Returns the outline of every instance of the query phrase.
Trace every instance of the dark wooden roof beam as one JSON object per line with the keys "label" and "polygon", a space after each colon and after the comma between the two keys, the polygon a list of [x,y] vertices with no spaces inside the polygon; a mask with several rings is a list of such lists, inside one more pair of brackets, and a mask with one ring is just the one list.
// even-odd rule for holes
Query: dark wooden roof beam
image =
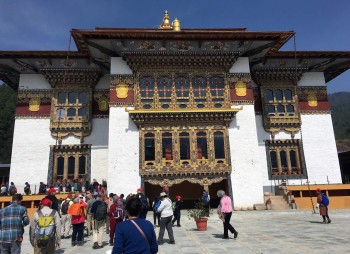
{"label": "dark wooden roof beam", "polygon": [[101,46],[101,45],[91,41],[92,40],[88,40],[86,41],[88,45],[99,50],[100,52],[112,57],[120,57],[120,55],[116,52],[105,47]]}

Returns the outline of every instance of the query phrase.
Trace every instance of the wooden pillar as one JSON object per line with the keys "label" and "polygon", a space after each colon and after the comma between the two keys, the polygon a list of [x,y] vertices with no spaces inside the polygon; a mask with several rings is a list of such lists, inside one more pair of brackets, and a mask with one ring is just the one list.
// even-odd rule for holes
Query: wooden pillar
{"label": "wooden pillar", "polygon": [[74,179],[77,179],[79,176],[79,154],[75,154],[74,158],[75,158],[74,173]]}
{"label": "wooden pillar", "polygon": [[280,151],[278,148],[276,151],[277,158],[278,170],[279,173],[283,172],[282,171],[282,167],[281,162]]}
{"label": "wooden pillar", "polygon": [[286,154],[287,164],[288,174],[291,174],[291,169],[292,169],[291,165],[290,156],[290,150],[288,149],[286,150]]}
{"label": "wooden pillar", "polygon": [[64,156],[64,174],[63,178],[66,179],[68,179],[68,156],[66,153]]}

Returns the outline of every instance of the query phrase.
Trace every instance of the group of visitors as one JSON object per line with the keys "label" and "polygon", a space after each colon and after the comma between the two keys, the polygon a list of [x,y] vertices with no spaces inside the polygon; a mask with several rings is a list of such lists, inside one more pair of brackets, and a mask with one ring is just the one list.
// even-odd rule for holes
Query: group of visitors
{"label": "group of visitors", "polygon": [[[175,221],[180,228],[181,210],[183,206],[182,197],[178,195],[173,203],[167,193],[163,192],[153,201],[152,206],[154,214],[154,225],[145,218],[150,207],[150,203],[140,187],[135,194],[129,194],[125,200],[123,194],[118,195],[111,193],[108,197],[103,193],[93,193],[89,190],[84,193],[77,191],[73,194],[69,194],[62,201],[56,198],[56,189],[50,188],[47,195],[42,200],[30,223],[25,206],[20,206],[24,196],[20,194],[13,194],[11,204],[0,210],[0,253],[21,253],[21,243],[23,239],[24,227],[30,224],[29,235],[35,254],[44,253],[49,254],[60,248],[61,239],[71,239],[71,246],[84,245],[84,236],[90,237],[92,235],[93,249],[103,248],[103,232],[109,233],[109,243],[113,248],[112,253],[158,253],[158,245],[164,244],[165,229],[169,237],[169,244],[175,244],[173,228]],[[218,190],[217,195],[220,199],[218,210],[219,217],[223,222],[224,231],[223,239],[230,239],[228,234],[230,230],[234,239],[238,237],[238,233],[230,222],[233,210],[232,199],[222,190]],[[317,201],[320,206],[320,212],[326,224],[332,222],[328,216],[327,197],[317,188]],[[205,190],[201,200],[209,205],[210,198],[209,194]],[[155,229],[157,222],[160,228],[157,240]],[[69,234],[72,227],[72,235]],[[83,233],[86,227],[86,234]]]}
{"label": "group of visitors", "polygon": [[7,181],[6,183],[3,182],[1,183],[0,196],[8,196],[8,195],[12,196],[17,193],[17,188],[13,182],[10,183],[10,185]]}

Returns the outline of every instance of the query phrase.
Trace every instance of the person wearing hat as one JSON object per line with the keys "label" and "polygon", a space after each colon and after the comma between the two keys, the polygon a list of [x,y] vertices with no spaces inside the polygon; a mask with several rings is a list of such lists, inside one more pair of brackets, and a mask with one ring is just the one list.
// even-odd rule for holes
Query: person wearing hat
{"label": "person wearing hat", "polygon": [[165,192],[161,192],[163,193],[160,193],[161,203],[158,209],[157,208],[157,212],[161,214],[160,227],[160,229],[158,239],[158,244],[161,245],[164,243],[163,238],[165,232],[165,228],[167,229],[170,241],[169,243],[171,244],[175,244],[174,236],[173,234],[172,223],[171,223],[173,215],[172,203]]}
{"label": "person wearing hat", "polygon": [[[39,254],[43,253],[48,254],[52,254],[54,253],[56,249],[60,248],[61,230],[61,226],[60,217],[58,212],[50,208],[52,206],[52,202],[49,198],[45,197],[39,204],[43,207],[35,213],[34,212],[33,218],[30,225],[30,241],[32,245],[34,248],[34,254]],[[55,236],[52,241],[48,241],[47,245],[45,246],[40,245],[35,238],[35,232],[38,225],[39,218],[42,217],[48,217],[51,216],[54,218],[55,230]]]}
{"label": "person wearing hat", "polygon": [[49,198],[47,199],[51,200],[52,204],[51,208],[56,211],[59,212],[58,200],[55,195],[56,194],[56,190],[54,188],[50,188],[48,191],[48,195],[44,198]]}
{"label": "person wearing hat", "polygon": [[175,221],[177,221],[177,226],[180,227],[182,226],[180,224],[181,210],[183,206],[183,201],[180,199],[183,198],[179,195],[176,196],[176,201],[173,202],[174,217],[172,221],[172,225],[174,225]]}
{"label": "person wearing hat", "polygon": [[136,195],[141,201],[143,205],[143,209],[140,214],[139,217],[139,218],[146,219],[147,213],[150,206],[150,204],[149,200],[145,195],[144,193],[143,195],[143,190],[142,188],[138,188],[137,191],[137,195]]}
{"label": "person wearing hat", "polygon": [[[328,205],[326,205],[323,199],[325,199],[328,197],[324,195],[326,194],[322,194],[322,192],[320,188],[318,188],[316,189],[317,197],[317,203],[319,204],[319,208],[320,214],[323,218],[323,222],[324,224],[329,223],[331,223],[331,221],[328,214]],[[327,221],[326,219],[327,217]]]}

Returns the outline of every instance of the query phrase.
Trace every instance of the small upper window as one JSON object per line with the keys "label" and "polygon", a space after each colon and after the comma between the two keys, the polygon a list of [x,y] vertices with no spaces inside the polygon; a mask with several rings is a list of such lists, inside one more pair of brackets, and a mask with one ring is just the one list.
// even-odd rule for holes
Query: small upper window
{"label": "small upper window", "polygon": [[287,101],[291,101],[292,99],[292,91],[288,89],[287,90],[286,89],[284,93],[285,95],[285,100]]}
{"label": "small upper window", "polygon": [[282,101],[283,99],[283,95],[282,90],[277,89],[275,92],[275,97],[277,101]]}
{"label": "small upper window", "polygon": [[79,94],[79,103],[84,104],[88,103],[87,102],[87,96],[85,92],[83,92]]}
{"label": "small upper window", "polygon": [[67,94],[63,92],[59,92],[61,93],[58,93],[58,104],[65,104],[66,102],[66,98]]}
{"label": "small upper window", "polygon": [[273,91],[271,90],[266,90],[265,95],[266,100],[271,101],[273,101]]}
{"label": "small upper window", "polygon": [[73,92],[72,92],[68,94],[68,103],[71,104],[75,104],[77,99],[77,93]]}

